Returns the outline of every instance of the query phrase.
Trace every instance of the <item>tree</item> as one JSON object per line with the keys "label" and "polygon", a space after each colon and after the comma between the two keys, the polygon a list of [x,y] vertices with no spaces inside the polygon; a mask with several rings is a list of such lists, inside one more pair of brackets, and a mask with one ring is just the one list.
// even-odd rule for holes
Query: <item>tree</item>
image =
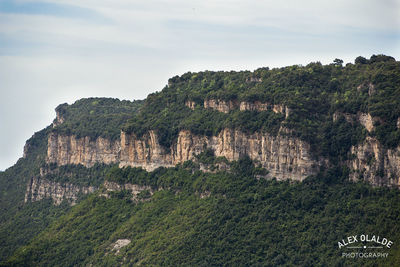
{"label": "tree", "polygon": [[342,65],[344,61],[341,59],[335,58],[333,62],[334,62],[334,65],[341,66],[342,66]]}
{"label": "tree", "polygon": [[355,64],[367,64],[368,62],[369,61],[365,58],[361,56],[357,57],[355,60]]}

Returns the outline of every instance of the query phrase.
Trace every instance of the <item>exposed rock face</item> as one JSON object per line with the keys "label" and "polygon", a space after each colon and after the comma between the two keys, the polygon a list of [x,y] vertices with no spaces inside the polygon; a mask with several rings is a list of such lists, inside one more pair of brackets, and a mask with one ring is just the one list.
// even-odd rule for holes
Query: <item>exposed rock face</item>
{"label": "exposed rock face", "polygon": [[271,105],[268,103],[263,103],[259,101],[256,101],[252,103],[250,102],[241,102],[240,105],[240,110],[243,111],[265,111],[269,109],[271,109]]}
{"label": "exposed rock face", "polygon": [[47,180],[41,177],[34,177],[29,180],[26,190],[25,197],[25,203],[29,201],[39,201],[43,199],[50,198],[52,199],[55,205],[59,205],[63,200],[67,200],[71,205],[75,204],[80,194],[86,194],[93,193],[97,188],[92,186],[86,187],[82,187],[75,185],[67,183],[63,184]]}
{"label": "exposed rock face", "polygon": [[117,183],[108,181],[105,181],[103,185],[105,189],[109,192],[119,191],[124,190],[130,191],[132,195],[132,200],[137,201],[139,200],[138,195],[142,192],[146,190],[152,195],[153,191],[151,187],[149,186],[143,186],[129,183],[121,185]]}
{"label": "exposed rock face", "polygon": [[363,90],[368,90],[368,95],[371,96],[375,94],[376,92],[375,86],[371,83],[365,82],[361,84],[357,87],[357,89],[359,92]]}
{"label": "exposed rock face", "polygon": [[23,158],[27,158],[30,148],[30,145],[26,142],[24,146],[23,153]]}
{"label": "exposed rock face", "polygon": [[177,142],[171,148],[169,153],[165,152],[158,143],[157,137],[154,133],[150,133],[146,138],[139,141],[135,135],[123,134],[121,148],[121,166],[139,166],[149,170],[154,170],[155,168],[163,166],[168,167],[192,159],[206,148],[211,148],[217,157],[221,156],[225,157],[230,161],[237,160],[241,157],[247,155],[252,159],[260,162],[262,166],[269,170],[269,175],[278,179],[287,179],[302,180],[306,177],[316,173],[318,163],[310,158],[309,145],[297,138],[291,138],[281,135],[275,137],[265,133],[257,133],[249,135],[239,131],[230,129],[225,129],[217,136],[210,137],[193,135],[188,131],[180,131]]}
{"label": "exposed rock face", "polygon": [[228,113],[232,110],[237,108],[239,106],[237,102],[235,101],[227,101],[211,99],[209,99],[204,101],[204,108],[210,108],[221,112]]}
{"label": "exposed rock face", "polygon": [[100,137],[92,141],[89,137],[77,138],[74,136],[67,136],[59,135],[55,133],[50,133],[48,140],[48,144],[47,159],[48,163],[57,163],[58,165],[75,164],[81,164],[87,167],[91,167],[97,162],[109,164],[118,162],[121,145],[119,140],[113,141]]}
{"label": "exposed rock face", "polygon": [[142,167],[147,170],[153,170],[157,168],[162,166],[167,167],[173,167],[174,165],[172,162],[170,155],[166,153],[165,149],[159,144],[157,136],[154,131],[149,131],[149,133],[145,135],[140,139],[134,134],[126,134],[125,132],[121,132],[121,145],[120,162],[120,166]]}
{"label": "exposed rock face", "polygon": [[262,82],[262,79],[261,78],[252,76],[253,77],[250,77],[246,78],[246,82],[251,83],[249,82],[254,82],[258,83]]}
{"label": "exposed rock face", "polygon": [[400,116],[397,121],[397,128],[400,128]]}
{"label": "exposed rock face", "polygon": [[65,121],[65,119],[56,109],[56,118],[53,122],[53,128],[61,124]]}
{"label": "exposed rock face", "polygon": [[374,122],[372,117],[369,113],[367,114],[363,113],[359,113],[358,115],[358,119],[361,125],[362,125],[366,128],[368,132],[370,132],[374,130]]}
{"label": "exposed rock face", "polygon": [[117,255],[120,253],[120,249],[130,244],[131,242],[131,240],[129,239],[119,239],[111,245],[111,250],[116,253],[114,254]]}
{"label": "exposed rock face", "polygon": [[318,163],[311,159],[309,145],[297,138],[288,137],[284,135],[272,136],[266,133],[246,134],[237,130],[225,129],[216,136],[211,137],[194,135],[190,132],[185,130],[180,132],[176,143],[172,145],[169,152],[160,145],[156,133],[152,131],[140,138],[133,134],[127,134],[121,131],[121,145],[105,140],[98,140],[91,142],[87,138],[77,139],[72,136],[66,136],[50,135],[48,145],[48,162],[54,162],[59,165],[72,164],[80,164],[89,167],[98,162],[107,164],[119,162],[120,166],[142,167],[150,172],[159,167],[172,167],[179,163],[193,159],[195,155],[199,154],[207,148],[214,150],[216,156],[226,157],[230,161],[237,160],[241,157],[246,155],[257,161],[270,172],[270,176],[279,179],[287,179],[302,180],[307,176],[316,173]]}
{"label": "exposed rock face", "polygon": [[185,106],[186,106],[193,110],[195,109],[196,103],[193,101],[189,101],[191,100],[185,102]]}
{"label": "exposed rock face", "polygon": [[400,146],[395,149],[385,149],[376,138],[371,137],[367,137],[365,141],[361,144],[351,148],[351,154],[353,154],[353,159],[349,161],[349,166],[353,171],[350,176],[350,179],[355,180],[361,179],[366,181],[373,185],[380,186],[391,186],[400,187]]}
{"label": "exposed rock face", "polygon": [[[277,104],[263,103],[259,101],[252,102],[248,102],[244,101],[240,103],[236,101],[228,101],[228,102],[221,100],[210,99],[204,101],[204,108],[210,108],[221,112],[228,113],[232,110],[238,109],[241,111],[262,111],[271,110],[276,113],[280,113],[285,114],[286,119],[290,115],[290,110],[286,105]],[[187,102],[187,107],[191,104]]]}
{"label": "exposed rock face", "polygon": [[273,106],[272,110],[276,113],[280,113],[285,114],[285,118],[289,118],[288,117],[290,113],[290,109],[286,106],[282,105],[273,105]]}
{"label": "exposed rock face", "polygon": [[372,132],[375,128],[374,123],[380,120],[380,119],[376,117],[372,117],[369,113],[365,113],[359,112],[357,114],[343,113],[339,112],[335,112],[333,115],[333,121],[334,121],[338,120],[340,116],[344,116],[347,122],[351,123],[352,124],[356,122],[357,121],[366,128],[368,132]]}

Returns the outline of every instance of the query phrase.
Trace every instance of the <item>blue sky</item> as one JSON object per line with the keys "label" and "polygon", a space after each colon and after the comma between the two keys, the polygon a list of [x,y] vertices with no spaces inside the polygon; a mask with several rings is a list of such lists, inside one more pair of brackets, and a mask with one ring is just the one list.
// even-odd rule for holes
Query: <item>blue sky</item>
{"label": "blue sky", "polygon": [[350,63],[359,55],[369,57],[373,54],[388,54],[400,60],[400,0],[302,0],[263,1],[257,0],[154,0],[142,1],[110,0],[41,0],[0,0],[0,90],[2,103],[0,107],[0,170],[9,167],[21,156],[24,143],[32,134],[50,124],[55,116],[54,108],[61,103],[71,103],[83,97],[102,96],[124,99],[143,99],[148,94],[162,89],[169,77],[189,71],[214,70],[253,70],[259,67],[275,67],[319,61],[330,64],[336,57]]}

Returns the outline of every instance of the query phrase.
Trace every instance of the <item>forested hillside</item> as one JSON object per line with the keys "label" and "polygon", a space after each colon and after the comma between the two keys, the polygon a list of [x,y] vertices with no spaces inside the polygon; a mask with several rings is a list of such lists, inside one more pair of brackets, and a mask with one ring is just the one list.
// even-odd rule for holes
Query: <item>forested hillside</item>
{"label": "forested hillside", "polygon": [[[325,66],[318,62],[279,68],[261,68],[254,71],[187,73],[171,78],[162,90],[149,95],[145,100],[135,101],[101,98],[81,99],[72,104],[61,104],[56,109],[56,118],[50,126],[34,134],[26,143],[23,158],[0,175],[0,266],[222,266],[400,266],[400,190],[400,63],[390,56],[374,55],[369,59],[359,57],[344,66],[340,58]],[[338,247],[338,242],[350,235],[374,235],[391,239],[393,247],[378,249],[388,257],[356,259],[341,256],[351,249]],[[375,252],[372,248],[360,248],[362,252]]]}
{"label": "forested hillside", "polygon": [[[351,234],[369,233],[388,237],[397,244],[400,240],[398,221],[400,217],[400,191],[383,188],[372,188],[368,185],[349,183],[345,178],[346,174],[339,170],[331,170],[327,176],[313,177],[301,183],[278,182],[255,178],[256,170],[247,158],[233,164],[231,173],[219,172],[212,174],[193,170],[193,165],[189,164],[171,169],[163,169],[150,173],[136,169],[112,169],[109,179],[123,183],[147,184],[157,189],[149,201],[132,201],[131,191],[121,191],[105,196],[101,190],[76,206],[40,234],[27,246],[18,249],[5,265],[14,266],[26,265],[67,266],[77,265],[110,266],[128,265],[209,266],[242,266],[253,265],[274,266],[281,265],[312,266],[316,265],[333,266],[374,266],[378,265],[395,266],[399,259],[397,245],[383,251],[391,255],[386,259],[342,259],[342,252],[336,243]],[[117,240],[130,240],[129,244],[118,251],[113,249]]]}
{"label": "forested hillside", "polygon": [[[353,114],[358,112],[369,113],[373,117],[379,117],[375,130],[372,134],[388,147],[396,147],[400,141],[400,131],[396,124],[400,114],[400,63],[391,57],[380,55],[367,59],[360,57],[355,60],[355,64],[348,64],[344,66],[340,63],[324,65],[318,62],[302,66],[297,65],[281,68],[261,68],[254,71],[232,72],[214,72],[186,73],[181,76],[175,76],[169,80],[169,85],[160,92],[149,95],[144,104],[142,111],[123,128],[140,135],[151,129],[156,129],[161,137],[161,144],[169,147],[181,129],[188,129],[197,134],[215,135],[226,127],[237,128],[251,132],[261,130],[276,134],[281,122],[285,119],[284,114],[276,113],[269,109],[264,112],[248,111],[242,112],[237,108],[228,113],[223,113],[210,109],[204,109],[204,100],[211,99],[242,102],[260,102],[287,106],[291,111],[285,122],[285,126],[294,130],[294,134],[312,145],[316,154],[335,157],[344,156],[352,144],[359,142],[365,138],[366,133],[358,123],[350,123],[345,120],[332,121],[335,112]],[[191,110],[184,104],[188,101],[194,101],[196,109]]]}

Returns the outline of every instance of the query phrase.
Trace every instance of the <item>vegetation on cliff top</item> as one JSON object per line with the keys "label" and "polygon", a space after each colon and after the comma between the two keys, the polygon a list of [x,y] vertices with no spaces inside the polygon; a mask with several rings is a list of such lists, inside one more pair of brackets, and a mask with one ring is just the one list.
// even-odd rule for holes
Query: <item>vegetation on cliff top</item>
{"label": "vegetation on cliff top", "polygon": [[88,136],[92,138],[103,137],[114,140],[119,138],[121,127],[139,109],[143,101],[139,100],[131,101],[108,98],[87,98],[76,101],[73,105],[63,104],[59,105],[55,110],[64,121],[64,122],[55,127],[54,131],[61,134],[70,135],[75,135],[78,137],[83,137]]}
{"label": "vegetation on cliff top", "polygon": [[[150,94],[145,101],[139,113],[135,114],[123,128],[126,132],[132,132],[140,136],[151,130],[157,130],[161,144],[168,148],[175,141],[180,130],[185,129],[197,134],[216,135],[223,127],[236,128],[246,132],[262,131],[276,134],[282,122],[297,136],[311,144],[314,154],[328,156],[335,158],[346,157],[350,147],[365,139],[367,132],[355,119],[354,124],[343,119],[333,122],[333,113],[338,112],[355,114],[359,112],[368,113],[378,118],[375,131],[369,134],[377,137],[382,144],[388,147],[398,146],[400,139],[400,130],[395,126],[400,115],[400,63],[390,56],[374,55],[368,60],[359,56],[354,64],[341,65],[340,61],[325,66],[320,63],[311,63],[306,66],[293,66],[272,69],[266,68],[257,69],[253,72],[246,71],[238,72],[210,72],[189,73],[171,78],[168,86],[158,93]],[[291,112],[286,120],[283,114],[276,114],[270,110],[259,112],[233,110],[227,114],[202,108],[205,99],[212,99],[254,102],[258,101],[284,105],[290,108]],[[196,108],[192,110],[184,104],[189,100],[196,102]]]}
{"label": "vegetation on cliff top", "polygon": [[[57,107],[57,112],[65,121],[53,129],[60,134],[73,134],[79,137],[88,136],[94,138],[100,136],[117,140],[121,129],[141,137],[150,130],[156,130],[161,145],[168,149],[176,139],[180,130],[189,130],[195,134],[211,136],[216,135],[224,128],[233,128],[250,133],[258,131],[276,135],[282,125],[292,130],[291,134],[311,144],[313,155],[329,157],[335,160],[345,159],[351,146],[363,141],[367,134],[374,136],[386,147],[396,147],[400,142],[400,130],[397,126],[397,120],[400,116],[400,63],[390,56],[375,55],[368,59],[357,57],[354,65],[350,63],[343,67],[340,59],[331,64],[323,65],[318,62],[302,66],[297,65],[275,69],[261,68],[254,71],[228,72],[216,72],[208,71],[196,73],[190,72],[171,78],[168,85],[160,92],[151,94],[143,101],[120,101],[116,99],[96,98],[82,99],[71,105],[64,104]],[[204,109],[203,102],[207,99],[214,99],[239,102],[243,101],[252,102],[257,101],[286,106],[291,110],[288,118],[283,114],[267,110],[262,112],[233,110],[227,114],[209,109]],[[335,113],[355,114],[359,112],[371,114],[375,119],[375,129],[371,134],[356,120],[350,122],[339,116],[338,121],[332,121]],[[185,105],[188,100],[196,102],[194,111]]]}

